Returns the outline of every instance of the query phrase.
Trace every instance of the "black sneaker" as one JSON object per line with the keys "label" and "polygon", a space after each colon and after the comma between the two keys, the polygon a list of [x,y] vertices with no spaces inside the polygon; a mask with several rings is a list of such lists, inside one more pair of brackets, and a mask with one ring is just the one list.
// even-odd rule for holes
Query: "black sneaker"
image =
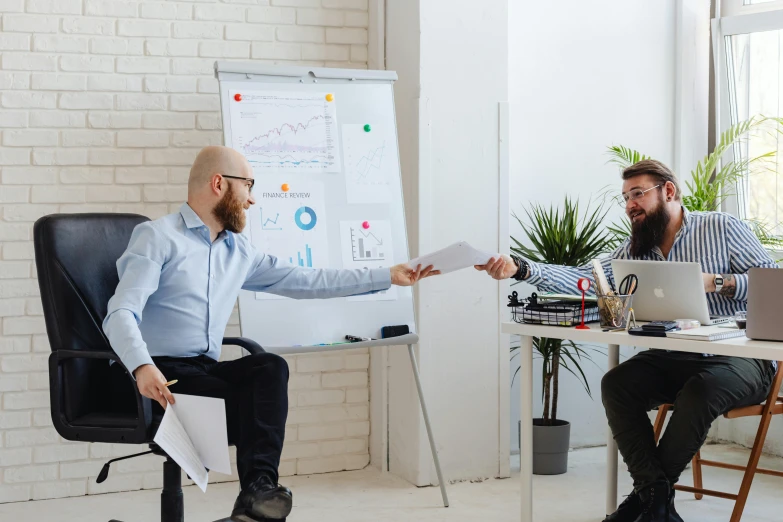
{"label": "black sneaker", "polygon": [[660,481],[642,489],[638,492],[640,500],[642,511],[634,522],[670,522],[669,513],[670,493],[671,489],[667,481]]}
{"label": "black sneaker", "polygon": [[232,512],[231,519],[237,522],[256,522],[266,520],[284,521],[292,509],[292,493],[290,489],[275,483],[267,477],[262,477],[251,484],[239,494]]}
{"label": "black sneaker", "polygon": [[603,522],[634,522],[642,512],[641,502],[638,495],[634,489],[625,499],[614,513],[607,515]]}

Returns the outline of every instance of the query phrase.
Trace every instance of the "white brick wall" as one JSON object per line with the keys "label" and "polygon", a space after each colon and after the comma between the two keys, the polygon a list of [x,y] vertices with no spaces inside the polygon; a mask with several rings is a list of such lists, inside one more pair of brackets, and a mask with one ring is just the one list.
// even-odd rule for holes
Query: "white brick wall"
{"label": "white brick wall", "polygon": [[[59,212],[138,212],[154,218],[176,210],[185,196],[188,167],[200,147],[222,142],[217,85],[212,73],[214,59],[254,59],[258,62],[364,68],[367,63],[368,0],[243,0],[232,3],[218,0],[178,1],[98,0],[0,0],[0,275],[0,503],[159,487],[162,475],[160,458],[131,461],[113,467],[109,480],[99,486],[93,481],[106,459],[139,451],[135,446],[69,443],[58,437],[50,421],[46,358],[49,354],[33,261],[32,224],[41,215]],[[281,467],[282,474],[317,473],[360,468],[368,464],[369,417],[368,352],[348,352],[288,357],[291,373],[288,437]],[[226,334],[239,335],[236,312]],[[239,349],[227,347],[224,358],[239,357]],[[233,480],[215,474],[215,480]]]}

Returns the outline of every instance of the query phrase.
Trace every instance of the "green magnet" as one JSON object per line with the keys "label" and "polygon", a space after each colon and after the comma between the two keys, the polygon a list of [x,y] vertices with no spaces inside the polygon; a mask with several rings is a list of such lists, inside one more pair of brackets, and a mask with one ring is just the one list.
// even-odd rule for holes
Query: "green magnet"
{"label": "green magnet", "polygon": [[366,124],[365,126],[364,124],[364,130],[365,132],[369,132],[371,131],[371,127],[370,124]]}

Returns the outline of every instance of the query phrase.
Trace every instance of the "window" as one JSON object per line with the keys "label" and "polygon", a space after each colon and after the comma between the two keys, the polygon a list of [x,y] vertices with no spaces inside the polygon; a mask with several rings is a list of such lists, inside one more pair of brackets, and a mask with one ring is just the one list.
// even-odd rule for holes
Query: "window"
{"label": "window", "polygon": [[[716,69],[721,84],[718,98],[720,131],[757,115],[772,117],[783,117],[783,9],[768,12],[726,17],[713,21],[714,44],[718,54]],[[770,151],[777,154],[770,159],[753,163],[735,189],[736,196],[726,201],[725,209],[741,217],[756,220],[767,225],[774,234],[783,236],[783,139],[783,134],[772,132],[760,132],[735,147],[732,151],[735,161],[757,158]],[[742,0],[747,4],[761,4],[763,0]],[[762,3],[780,3],[771,0]]]}
{"label": "window", "polygon": [[[731,125],[747,120],[756,115],[783,116],[782,98],[781,63],[783,44],[783,30],[726,36],[726,41]],[[783,170],[780,160],[782,152],[778,134],[764,132],[755,135],[734,150],[735,159],[756,158],[768,152],[777,152],[776,156],[770,161],[755,162],[745,177],[744,182],[737,189],[739,215],[775,226],[775,234],[783,234],[783,187],[780,182]]]}

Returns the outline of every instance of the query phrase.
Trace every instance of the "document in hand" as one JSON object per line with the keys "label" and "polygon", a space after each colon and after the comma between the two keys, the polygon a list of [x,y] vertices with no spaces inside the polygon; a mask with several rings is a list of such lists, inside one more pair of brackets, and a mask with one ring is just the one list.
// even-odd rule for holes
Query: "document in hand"
{"label": "document in hand", "polygon": [[435,270],[439,270],[443,274],[478,265],[486,264],[489,259],[498,255],[485,252],[476,249],[466,242],[462,241],[453,244],[443,249],[437,251],[417,258],[410,261],[409,265],[414,268],[420,264],[424,268],[432,264]]}
{"label": "document in hand", "polygon": [[207,469],[226,474],[232,474],[229,459],[227,432],[224,400],[220,399],[178,394],[174,394],[175,403],[168,406],[154,440],[193,480],[204,493],[207,489],[208,475]]}

